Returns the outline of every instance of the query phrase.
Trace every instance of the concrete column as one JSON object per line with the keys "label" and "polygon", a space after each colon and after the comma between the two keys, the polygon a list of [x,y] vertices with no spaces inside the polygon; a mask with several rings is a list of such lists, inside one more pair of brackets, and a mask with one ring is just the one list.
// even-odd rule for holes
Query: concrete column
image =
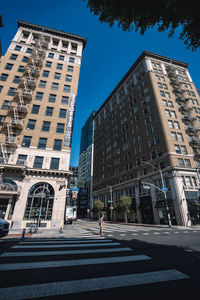
{"label": "concrete column", "polygon": [[64,217],[66,201],[66,188],[64,187],[62,187],[62,183],[61,182],[57,182],[56,186],[54,189],[55,191],[53,208],[52,217],[51,227],[54,228],[58,229],[62,226],[64,226]]}
{"label": "concrete column", "polygon": [[8,203],[5,215],[5,220],[8,220],[9,213],[11,206],[12,201],[13,199],[12,198],[8,200]]}
{"label": "concrete column", "polygon": [[24,183],[22,187],[21,192],[16,202],[13,214],[12,222],[13,224],[12,228],[17,229],[21,228],[22,225],[21,224],[23,220],[28,196],[28,193],[31,186],[27,181],[24,181]]}

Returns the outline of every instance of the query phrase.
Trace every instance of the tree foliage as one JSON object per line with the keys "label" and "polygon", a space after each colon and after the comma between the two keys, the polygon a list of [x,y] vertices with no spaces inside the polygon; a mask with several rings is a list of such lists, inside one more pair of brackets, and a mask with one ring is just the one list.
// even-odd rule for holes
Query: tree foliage
{"label": "tree foliage", "polygon": [[100,200],[96,200],[95,202],[94,200],[94,207],[93,208],[95,212],[99,215],[100,214],[104,207],[104,203]]}
{"label": "tree foliage", "polygon": [[146,30],[157,26],[157,30],[162,31],[169,30],[169,36],[172,37],[179,25],[182,30],[179,36],[179,39],[184,40],[185,45],[193,50],[197,49],[200,45],[200,24],[199,1],[191,0],[189,1],[181,0],[112,0],[82,0],[87,2],[87,6],[93,14],[98,16],[100,21],[107,23],[111,28],[116,23],[124,31],[129,31],[133,30],[138,31],[142,34],[144,34]]}
{"label": "tree foliage", "polygon": [[123,212],[124,214],[124,221],[127,222],[127,214],[130,209],[132,202],[132,201],[131,197],[127,196],[121,196],[121,198],[117,201],[116,206],[116,210],[120,211],[118,212]]}

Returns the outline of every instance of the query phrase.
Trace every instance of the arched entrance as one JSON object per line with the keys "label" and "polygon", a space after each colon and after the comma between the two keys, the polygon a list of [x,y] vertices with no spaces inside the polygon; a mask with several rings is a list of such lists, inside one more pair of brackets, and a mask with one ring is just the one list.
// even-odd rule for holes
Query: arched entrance
{"label": "arched entrance", "polygon": [[42,220],[51,220],[52,216],[53,205],[54,199],[54,190],[52,186],[48,183],[44,182],[39,182],[31,187],[29,191],[28,196],[27,204],[24,217],[25,220],[34,220],[35,223],[37,221],[39,227],[41,219]]}

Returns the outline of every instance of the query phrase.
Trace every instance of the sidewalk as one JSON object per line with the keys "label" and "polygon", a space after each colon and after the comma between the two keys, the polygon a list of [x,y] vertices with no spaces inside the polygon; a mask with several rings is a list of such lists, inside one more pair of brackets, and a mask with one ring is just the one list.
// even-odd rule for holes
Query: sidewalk
{"label": "sidewalk", "polygon": [[[79,220],[73,225],[65,225],[63,232],[64,233],[60,233],[58,229],[45,229],[41,228],[38,229],[38,233],[29,233],[29,228],[19,229],[11,229],[9,230],[9,234],[6,236],[0,238],[4,240],[12,238],[16,239],[31,238],[68,238],[72,236],[74,230],[74,232],[76,232],[78,228],[76,227],[81,226],[87,227],[86,224],[89,223],[93,223],[97,224],[99,222],[96,220],[90,220],[86,219],[84,220]],[[172,225],[171,229],[168,225],[157,224],[127,223],[121,222],[105,221],[105,224],[114,224],[139,227],[143,227],[160,228],[171,230],[175,229],[184,230],[199,230],[200,232],[200,225],[192,226],[182,226]],[[87,228],[90,228],[89,224]]]}

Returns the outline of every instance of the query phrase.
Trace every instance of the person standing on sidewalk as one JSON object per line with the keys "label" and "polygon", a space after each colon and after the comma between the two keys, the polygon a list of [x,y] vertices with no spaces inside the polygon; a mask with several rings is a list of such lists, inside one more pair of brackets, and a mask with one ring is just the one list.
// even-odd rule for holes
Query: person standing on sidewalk
{"label": "person standing on sidewalk", "polygon": [[99,219],[99,226],[100,234],[102,237],[103,233],[103,227],[104,219],[104,215],[103,212]]}

